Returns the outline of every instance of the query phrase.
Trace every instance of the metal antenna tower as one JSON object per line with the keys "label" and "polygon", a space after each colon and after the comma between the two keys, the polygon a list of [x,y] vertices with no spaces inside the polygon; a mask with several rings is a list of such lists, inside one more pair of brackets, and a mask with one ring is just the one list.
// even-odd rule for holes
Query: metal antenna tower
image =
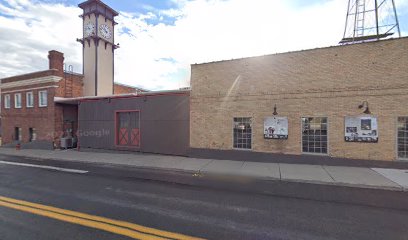
{"label": "metal antenna tower", "polygon": [[347,44],[368,41],[373,41],[382,39],[392,35],[393,35],[396,30],[400,38],[401,36],[400,29],[394,0],[349,0],[348,5],[345,27],[343,38],[340,42],[340,44]]}

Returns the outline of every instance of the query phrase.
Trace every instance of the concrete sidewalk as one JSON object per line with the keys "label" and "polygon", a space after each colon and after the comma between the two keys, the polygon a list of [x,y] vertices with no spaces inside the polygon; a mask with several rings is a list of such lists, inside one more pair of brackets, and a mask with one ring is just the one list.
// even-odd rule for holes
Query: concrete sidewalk
{"label": "concrete sidewalk", "polygon": [[331,166],[296,164],[268,163],[245,161],[218,160],[190,158],[184,157],[149,154],[142,154],[86,152],[81,152],[74,150],[35,150],[31,149],[21,150],[17,150],[9,148],[0,148],[0,154],[15,156],[19,156],[42,159],[71,161],[104,164],[125,165],[139,168],[189,172],[196,174],[202,174],[224,176],[237,176],[248,177],[265,180],[309,183],[329,185],[344,186],[380,189],[398,191],[408,191],[408,170],[376,168],[353,167]]}

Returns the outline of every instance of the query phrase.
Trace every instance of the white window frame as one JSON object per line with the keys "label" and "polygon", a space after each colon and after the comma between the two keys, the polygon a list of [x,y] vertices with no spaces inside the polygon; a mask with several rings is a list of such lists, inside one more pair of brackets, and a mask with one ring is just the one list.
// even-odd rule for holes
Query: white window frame
{"label": "white window frame", "polygon": [[[39,107],[47,107],[48,103],[48,94],[47,90],[41,90],[43,91],[38,91],[38,103]],[[42,103],[41,98],[42,93],[45,93],[46,95],[45,104]]]}
{"label": "white window frame", "polygon": [[[22,94],[20,93],[15,93],[14,96],[14,106],[17,110],[18,109],[22,108]],[[20,100],[19,98],[20,102],[19,100],[20,105],[18,107],[17,103],[18,103],[17,99],[19,96]]]}
{"label": "white window frame", "polygon": [[10,109],[11,107],[11,98],[10,94],[5,94],[4,97],[4,108],[6,109]]}
{"label": "white window frame", "polygon": [[[34,107],[34,96],[33,92],[26,92],[26,106],[27,108],[31,108]],[[33,100],[31,102],[31,106],[29,103],[29,99]],[[31,97],[28,96],[30,95]]]}
{"label": "white window frame", "polygon": [[[233,117],[232,122],[232,148],[233,150],[246,151],[252,151],[253,149],[253,137],[254,139],[253,130],[253,117]],[[246,148],[236,147],[234,145],[234,134],[235,122],[235,118],[240,119],[249,119],[249,122],[251,126],[251,133],[250,137],[251,139],[250,143],[251,147],[250,148]],[[247,142],[246,144],[248,144]]]}
{"label": "white window frame", "polygon": [[[327,116],[305,116],[300,118],[300,130],[301,142],[300,140],[301,146],[300,144],[301,150],[301,154],[306,155],[312,155],[325,156],[329,156],[330,154],[330,148],[329,129],[329,117]],[[304,152],[303,149],[303,118],[326,118],[327,122],[326,121],[327,139],[326,153],[307,152]]]}
{"label": "white window frame", "polygon": [[408,116],[399,116],[398,118],[397,116],[396,123],[396,156],[397,160],[407,161],[408,159],[408,158],[400,157],[399,150],[399,128],[398,126],[399,122],[399,118],[408,118]]}

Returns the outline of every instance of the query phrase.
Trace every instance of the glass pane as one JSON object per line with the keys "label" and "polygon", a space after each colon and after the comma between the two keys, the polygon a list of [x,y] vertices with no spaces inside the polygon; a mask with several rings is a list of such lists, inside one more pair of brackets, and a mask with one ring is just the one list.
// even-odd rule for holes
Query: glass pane
{"label": "glass pane", "polygon": [[233,146],[234,148],[247,149],[251,149],[252,132],[251,127],[252,129],[251,122],[251,118],[234,118],[233,131]]}
{"label": "glass pane", "polygon": [[399,117],[398,120],[398,126],[397,141],[398,157],[404,159],[408,159],[408,133],[407,129],[408,117]]}
{"label": "glass pane", "polygon": [[312,153],[327,153],[327,118],[317,117],[315,118],[302,118],[302,125],[303,129],[302,134],[302,151]]}

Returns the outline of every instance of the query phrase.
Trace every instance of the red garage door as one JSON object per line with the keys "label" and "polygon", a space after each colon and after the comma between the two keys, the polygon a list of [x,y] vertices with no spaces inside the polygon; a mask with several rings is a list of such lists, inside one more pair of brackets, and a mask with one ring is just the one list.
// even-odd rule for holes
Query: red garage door
{"label": "red garage door", "polygon": [[116,112],[117,126],[117,135],[116,144],[120,146],[140,147],[140,111],[131,111],[127,112]]}

